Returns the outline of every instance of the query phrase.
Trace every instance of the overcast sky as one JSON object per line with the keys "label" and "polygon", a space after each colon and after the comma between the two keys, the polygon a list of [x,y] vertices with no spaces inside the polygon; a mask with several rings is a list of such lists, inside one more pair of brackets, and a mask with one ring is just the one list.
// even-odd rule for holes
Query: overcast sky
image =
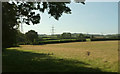
{"label": "overcast sky", "polygon": [[45,12],[46,13],[41,13],[41,19],[39,24],[34,25],[30,24],[32,25],[27,25],[23,24],[23,29],[24,33],[30,30],[34,30],[40,34],[51,34],[51,27],[54,26],[55,28],[55,34],[60,34],[64,32],[79,33],[98,33],[109,34],[118,33],[118,3],[116,2],[86,2],[86,4],[84,5],[80,3],[76,3],[72,2],[72,3],[68,5],[71,9],[72,10],[72,14],[63,14],[62,17],[60,17],[59,21],[56,20]]}

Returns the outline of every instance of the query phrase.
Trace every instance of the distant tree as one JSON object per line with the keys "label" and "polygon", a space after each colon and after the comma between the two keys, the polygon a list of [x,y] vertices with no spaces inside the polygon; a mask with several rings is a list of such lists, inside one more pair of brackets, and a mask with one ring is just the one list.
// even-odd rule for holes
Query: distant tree
{"label": "distant tree", "polygon": [[85,37],[81,32],[79,35],[79,38],[84,38]]}
{"label": "distant tree", "polygon": [[37,42],[38,37],[38,33],[33,30],[31,30],[26,33],[25,34],[25,35],[27,39],[27,40],[33,44],[36,42]]}
{"label": "distant tree", "polygon": [[86,34],[84,34],[84,38],[90,38],[90,35]]}
{"label": "distant tree", "polygon": [[60,39],[61,37],[61,35],[57,35],[57,38]]}
{"label": "distant tree", "polygon": [[93,36],[92,34],[90,37],[91,39],[95,37]]}
{"label": "distant tree", "polygon": [[62,36],[62,38],[66,39],[70,39],[71,37],[71,33],[64,33],[60,36]]}
{"label": "distant tree", "polygon": [[80,33],[78,37],[78,39],[82,40],[82,42],[85,37],[85,35],[81,33]]}

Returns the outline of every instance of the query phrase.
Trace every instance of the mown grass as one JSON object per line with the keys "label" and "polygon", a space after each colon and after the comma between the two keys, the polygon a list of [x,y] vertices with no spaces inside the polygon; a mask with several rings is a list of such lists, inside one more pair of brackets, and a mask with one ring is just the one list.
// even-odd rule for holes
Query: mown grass
{"label": "mown grass", "polygon": [[[19,47],[10,48],[6,49],[7,50],[3,52],[3,72],[118,72],[118,41],[101,41],[97,42],[81,42],[65,43],[57,44],[39,45],[22,45]],[[87,52],[90,52],[90,54],[88,57]]]}

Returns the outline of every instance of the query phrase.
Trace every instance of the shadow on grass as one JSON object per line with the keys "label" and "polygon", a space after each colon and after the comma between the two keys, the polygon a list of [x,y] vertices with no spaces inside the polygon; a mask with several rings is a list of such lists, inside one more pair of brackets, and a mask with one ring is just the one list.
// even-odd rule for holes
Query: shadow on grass
{"label": "shadow on grass", "polygon": [[61,59],[55,58],[47,54],[41,53],[37,53],[25,52],[16,50],[6,49],[5,53],[4,51],[3,54],[2,60],[3,64],[2,66],[3,68],[3,72],[102,72],[101,70],[97,68],[98,69],[96,69],[85,67],[86,65],[90,65],[89,64],[82,62],[74,60]]}

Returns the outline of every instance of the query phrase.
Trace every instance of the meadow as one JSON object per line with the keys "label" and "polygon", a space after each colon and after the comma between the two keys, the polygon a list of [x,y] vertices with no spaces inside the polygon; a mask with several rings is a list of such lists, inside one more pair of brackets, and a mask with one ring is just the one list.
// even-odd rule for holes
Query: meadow
{"label": "meadow", "polygon": [[37,45],[20,45],[20,47],[13,47],[5,49],[5,51],[1,54],[3,55],[2,59],[3,65],[2,64],[3,70],[3,72],[118,72],[118,41],[116,40],[113,41],[98,41],[84,42],[80,42],[62,43],[53,44]]}

